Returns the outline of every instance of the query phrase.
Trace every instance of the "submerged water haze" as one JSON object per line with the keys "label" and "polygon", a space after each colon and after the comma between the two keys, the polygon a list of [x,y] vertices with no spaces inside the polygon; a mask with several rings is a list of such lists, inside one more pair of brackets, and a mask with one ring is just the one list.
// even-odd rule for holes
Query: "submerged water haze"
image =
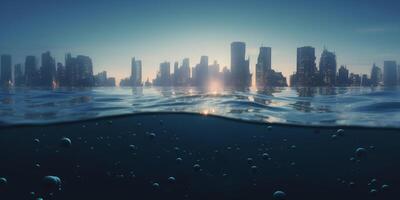
{"label": "submerged water haze", "polygon": [[55,89],[25,88],[0,89],[0,121],[1,125],[24,124],[38,124],[71,121],[124,114],[148,112],[192,112],[206,115],[211,114],[230,118],[261,122],[273,122],[302,125],[324,125],[333,126],[340,125],[378,127],[400,127],[400,88],[363,88],[357,87],[351,88],[273,88],[262,90],[251,89],[242,91],[218,88],[205,90],[197,88],[160,88],[156,87],[146,88],[60,88]]}

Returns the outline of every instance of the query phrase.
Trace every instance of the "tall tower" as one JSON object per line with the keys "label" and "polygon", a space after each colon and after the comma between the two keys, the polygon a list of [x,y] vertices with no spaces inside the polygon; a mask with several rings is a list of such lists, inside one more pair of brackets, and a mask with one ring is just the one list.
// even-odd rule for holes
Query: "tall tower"
{"label": "tall tower", "polygon": [[171,85],[170,70],[170,64],[169,62],[165,62],[160,64],[160,82],[161,86],[169,86]]}
{"label": "tall tower", "polygon": [[35,56],[27,56],[25,60],[25,82],[26,86],[36,86],[38,85],[39,77],[37,65],[37,61]]}
{"label": "tall tower", "polygon": [[271,71],[271,47],[260,47],[260,52],[257,60],[256,69],[256,83],[257,87],[264,87],[266,83],[265,77],[266,79],[266,74],[270,69]]}
{"label": "tall tower", "polygon": [[52,87],[55,80],[56,74],[56,64],[54,59],[51,55],[50,52],[46,52],[42,54],[42,65],[40,70],[41,80],[41,85],[47,87]]}
{"label": "tall tower", "polygon": [[12,59],[11,55],[1,55],[1,71],[0,69],[1,75],[0,77],[1,83],[0,87],[1,86],[7,86],[12,84]]}
{"label": "tall tower", "polygon": [[374,86],[378,86],[382,80],[381,81],[382,77],[382,73],[381,68],[380,68],[374,64],[371,71],[371,85]]}
{"label": "tall tower", "polygon": [[308,46],[304,47],[301,47],[297,49],[297,64],[296,81],[296,85],[301,86],[312,86],[316,84],[316,72],[317,72],[315,60],[316,60],[315,53],[315,48]]}
{"label": "tall tower", "polygon": [[329,50],[324,49],[323,53],[321,55],[319,66],[320,78],[321,76],[323,85],[328,86],[335,86],[336,82],[336,76],[337,66],[336,57],[335,53],[331,52],[327,51]]}
{"label": "tall tower", "polygon": [[142,61],[140,60],[135,60],[135,58],[132,58],[131,69],[131,82],[132,86],[142,86]]}
{"label": "tall tower", "polygon": [[384,61],[384,75],[383,79],[385,87],[386,86],[393,86],[397,85],[397,78],[398,80],[397,73],[397,66],[396,61]]}
{"label": "tall tower", "polygon": [[251,86],[251,76],[249,66],[249,60],[245,60],[245,47],[246,49],[245,44],[244,42],[235,42],[231,43],[231,66],[232,84],[233,86],[242,87],[247,87]]}

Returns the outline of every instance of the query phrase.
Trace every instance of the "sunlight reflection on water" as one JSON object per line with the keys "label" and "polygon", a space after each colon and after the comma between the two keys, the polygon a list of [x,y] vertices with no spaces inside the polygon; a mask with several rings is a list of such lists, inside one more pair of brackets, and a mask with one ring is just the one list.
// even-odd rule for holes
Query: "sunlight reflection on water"
{"label": "sunlight reflection on water", "polygon": [[263,122],[274,122],[309,125],[351,125],[393,127],[400,127],[400,88],[272,88],[261,90],[252,89],[242,91],[226,89],[217,86],[207,90],[196,88],[163,88],[159,87],[147,88],[78,88],[74,89],[60,88],[50,90],[18,88],[0,90],[0,123],[7,124],[41,123],[69,121],[130,113],[151,112],[193,112],[206,115],[213,114],[232,118]]}

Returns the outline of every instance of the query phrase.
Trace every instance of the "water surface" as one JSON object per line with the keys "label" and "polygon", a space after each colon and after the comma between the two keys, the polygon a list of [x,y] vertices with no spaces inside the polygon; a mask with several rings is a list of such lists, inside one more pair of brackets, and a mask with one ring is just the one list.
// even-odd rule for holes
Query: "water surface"
{"label": "water surface", "polygon": [[147,112],[191,112],[217,115],[237,119],[261,122],[274,122],[305,125],[349,125],[381,127],[400,127],[400,88],[362,88],[358,87],[350,88],[273,88],[262,90],[251,89],[242,91],[218,88],[214,89],[184,88],[160,88],[156,87],[150,88],[58,88],[54,89],[32,88],[0,89],[0,123],[4,125],[33,123],[38,124],[71,121],[124,114]]}

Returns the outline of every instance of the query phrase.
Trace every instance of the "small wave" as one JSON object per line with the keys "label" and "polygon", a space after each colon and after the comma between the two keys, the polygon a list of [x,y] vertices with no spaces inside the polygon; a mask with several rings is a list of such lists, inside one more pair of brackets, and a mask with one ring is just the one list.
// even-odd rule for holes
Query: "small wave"
{"label": "small wave", "polygon": [[11,124],[20,124],[27,121],[40,124],[48,122],[60,122],[95,118],[101,116],[111,116],[128,113],[149,112],[164,112],[168,111],[177,112],[208,113],[220,116],[257,122],[279,122],[310,125],[347,125],[400,127],[400,88],[395,89],[375,88],[333,88],[325,89],[321,88],[301,89],[291,88],[263,91],[250,90],[244,91],[223,90],[214,92],[185,88],[144,88],[136,91],[129,88],[118,88],[66,89],[60,88],[55,90],[37,89],[17,89],[9,91],[0,90],[0,122]]}
{"label": "small wave", "polygon": [[400,102],[378,102],[380,103],[375,103],[363,106],[360,106],[354,109],[353,110],[353,111],[362,112],[378,112],[376,113],[383,112],[400,112]]}

